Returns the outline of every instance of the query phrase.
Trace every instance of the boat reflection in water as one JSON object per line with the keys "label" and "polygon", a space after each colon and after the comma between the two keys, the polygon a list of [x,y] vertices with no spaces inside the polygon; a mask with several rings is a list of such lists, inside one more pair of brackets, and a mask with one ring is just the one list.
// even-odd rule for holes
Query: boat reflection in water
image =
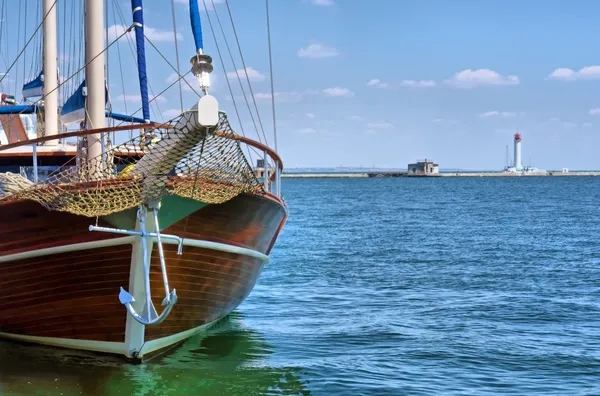
{"label": "boat reflection in water", "polygon": [[269,357],[274,351],[272,346],[268,344],[261,333],[244,327],[242,314],[235,312],[217,324],[206,334],[193,337],[181,345],[140,365],[129,365],[114,357],[103,357],[84,352],[0,342],[0,394],[89,395],[208,395],[212,394],[243,395],[283,394],[308,395],[307,381],[303,379],[299,367],[271,367]]}

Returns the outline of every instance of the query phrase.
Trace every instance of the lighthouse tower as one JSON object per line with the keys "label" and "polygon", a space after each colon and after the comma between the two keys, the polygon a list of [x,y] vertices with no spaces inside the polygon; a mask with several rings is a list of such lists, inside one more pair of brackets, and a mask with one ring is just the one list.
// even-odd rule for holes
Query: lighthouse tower
{"label": "lighthouse tower", "polygon": [[517,171],[521,171],[523,167],[522,168],[521,153],[521,137],[519,133],[517,132],[514,136],[514,166],[516,170]]}

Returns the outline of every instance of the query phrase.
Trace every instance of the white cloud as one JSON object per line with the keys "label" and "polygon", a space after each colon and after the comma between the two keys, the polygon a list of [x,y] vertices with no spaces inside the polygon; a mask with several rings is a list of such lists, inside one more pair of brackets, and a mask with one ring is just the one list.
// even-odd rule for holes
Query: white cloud
{"label": "white cloud", "polygon": [[[151,27],[147,25],[144,25],[144,32],[147,37],[152,41],[173,41],[173,35],[172,31],[156,29]],[[108,39],[110,43],[122,35],[130,26],[126,26],[117,24],[115,25],[111,25],[108,29]],[[134,31],[133,29],[126,34],[133,39]],[[183,36],[179,33],[177,33],[177,38],[179,41],[183,39]]]}
{"label": "white cloud", "polygon": [[379,88],[388,88],[389,86],[390,85],[386,83],[382,83],[379,79],[372,79],[366,83],[367,86],[371,86]]}
{"label": "white cloud", "polygon": [[323,44],[315,43],[305,48],[300,49],[297,54],[299,57],[318,58],[334,57],[339,55],[338,50],[333,47],[328,46]]}
{"label": "white cloud", "polygon": [[426,88],[433,87],[437,85],[435,81],[429,80],[403,80],[400,85],[404,87],[413,87]]}
{"label": "white cloud", "polygon": [[357,116],[353,115],[355,116],[350,116],[348,119],[352,121],[361,121],[362,119],[362,117]]}
{"label": "white cloud", "polygon": [[444,126],[453,127],[460,126],[461,124],[459,120],[447,119],[440,118],[436,118],[431,121],[432,123],[437,125]]}
{"label": "white cloud", "polygon": [[590,110],[589,110],[588,114],[591,115],[595,116],[600,115],[600,108],[595,108]]}
{"label": "white cloud", "polygon": [[[120,36],[126,31],[128,27],[123,25],[110,25],[108,29],[108,38],[109,42],[113,42],[116,38]],[[131,31],[127,34],[132,35],[133,31]]]}
{"label": "white cloud", "polygon": [[484,113],[480,114],[480,118],[500,117],[503,118],[511,118],[516,116],[518,114],[515,112],[507,112],[493,111],[489,111]]}
{"label": "white cloud", "polygon": [[[306,97],[315,95],[319,93],[319,91],[313,90],[307,90],[303,91],[277,92],[275,92],[275,100],[278,102],[296,102],[300,101]],[[270,92],[259,92],[254,95],[257,100],[271,100],[272,96]],[[235,98],[243,100],[243,97]]]}
{"label": "white cloud", "polygon": [[[124,95],[122,94],[117,97],[117,100],[122,101],[137,103],[141,103],[141,98],[139,94],[128,94]],[[157,96],[159,97],[150,97],[149,100],[150,100],[157,103],[166,103],[167,99],[161,96]]]}
{"label": "white cloud", "polygon": [[328,125],[330,126],[335,124],[335,122],[330,120],[324,120],[322,121],[317,121],[316,124],[319,125]]}
{"label": "white cloud", "polygon": [[322,6],[331,6],[335,4],[335,1],[333,0],[311,0],[311,2],[313,5]]}
{"label": "white cloud", "polygon": [[330,96],[341,97],[353,97],[354,93],[348,89],[346,88],[335,87],[331,88],[327,88],[323,90],[324,93]]}
{"label": "white cloud", "polygon": [[182,109],[171,109],[167,110],[162,113],[165,118],[170,119],[174,118],[178,116],[182,113],[181,110]]}
{"label": "white cloud", "polygon": [[[194,76],[188,75],[181,81],[181,85],[183,90],[187,92],[194,92],[191,87],[193,87],[196,92],[200,93],[201,91],[198,81]],[[177,81],[178,77],[177,73],[172,73],[166,78],[166,83],[171,84]],[[214,75],[212,75],[211,78],[213,85],[215,80]],[[174,88],[177,87],[177,84],[172,87]]]}
{"label": "white cloud", "polygon": [[486,69],[478,69],[476,70],[468,69],[463,70],[463,71],[456,73],[449,79],[444,81],[448,85],[459,88],[471,88],[479,86],[490,86],[513,85],[518,85],[520,82],[519,78],[515,75],[502,76],[494,70]]}
{"label": "white cloud", "polygon": [[549,74],[548,78],[556,80],[571,81],[581,79],[596,79],[600,78],[600,66],[587,66],[582,68],[578,71],[568,68],[556,68],[553,72]]}
{"label": "white cloud", "polygon": [[584,128],[591,128],[593,126],[592,123],[586,122],[587,123],[583,123],[582,126]]}
{"label": "white cloud", "polygon": [[309,112],[310,113],[305,113],[305,115],[307,118],[314,119],[315,117],[315,115],[314,114]]}
{"label": "white cloud", "polygon": [[393,127],[393,125],[387,121],[379,120],[380,121],[376,121],[368,123],[367,126],[370,129],[392,129]]}
{"label": "white cloud", "polygon": [[[146,25],[144,25],[144,31],[145,35],[152,41],[173,41],[173,33],[172,31],[156,29]],[[177,33],[177,40],[180,41],[184,38],[180,33]]]}
{"label": "white cloud", "polygon": [[[354,93],[346,88],[335,87],[321,90],[287,91],[275,92],[275,100],[279,102],[298,102],[310,96],[321,95],[332,97],[353,97]],[[271,100],[272,96],[270,92],[259,92],[254,95],[257,100]],[[236,97],[236,100],[241,99],[243,100],[243,96]],[[311,112],[306,114],[312,114]]]}
{"label": "white cloud", "polygon": [[313,128],[303,128],[298,130],[295,132],[302,134],[312,134],[316,133],[316,130]]}
{"label": "white cloud", "polygon": [[239,76],[240,79],[246,79],[246,74],[247,72],[248,78],[252,81],[262,81],[265,79],[265,75],[259,72],[253,68],[251,67],[247,67],[244,72],[244,69],[240,69],[234,72],[230,72],[226,74],[230,78],[236,78]]}
{"label": "white cloud", "polygon": [[[214,9],[213,4],[214,1],[214,5],[221,4],[225,2],[225,0],[206,0],[205,2],[206,6],[206,10],[211,11],[215,10]],[[189,0],[175,0],[175,3],[178,4],[185,5],[189,5]],[[202,0],[198,0],[199,9],[202,11],[205,11],[204,4]]]}

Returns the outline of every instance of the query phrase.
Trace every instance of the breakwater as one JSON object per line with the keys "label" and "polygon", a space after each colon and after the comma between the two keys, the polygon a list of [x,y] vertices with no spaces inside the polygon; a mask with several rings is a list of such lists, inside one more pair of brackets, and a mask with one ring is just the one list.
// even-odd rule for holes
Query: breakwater
{"label": "breakwater", "polygon": [[600,176],[600,171],[560,172],[562,171],[549,171],[547,172],[515,173],[511,172],[452,172],[442,173],[435,175],[408,175],[407,173],[397,172],[361,173],[283,173],[281,178],[362,178],[371,177],[375,178],[380,177],[408,177],[412,178],[417,177],[565,177],[588,176]]}

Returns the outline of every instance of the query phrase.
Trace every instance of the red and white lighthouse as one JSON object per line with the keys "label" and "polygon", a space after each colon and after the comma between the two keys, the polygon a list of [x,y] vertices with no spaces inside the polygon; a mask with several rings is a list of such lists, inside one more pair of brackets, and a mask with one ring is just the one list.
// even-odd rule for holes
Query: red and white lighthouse
{"label": "red and white lighthouse", "polygon": [[522,170],[521,153],[521,135],[517,132],[514,136],[514,166],[517,171],[518,171]]}

